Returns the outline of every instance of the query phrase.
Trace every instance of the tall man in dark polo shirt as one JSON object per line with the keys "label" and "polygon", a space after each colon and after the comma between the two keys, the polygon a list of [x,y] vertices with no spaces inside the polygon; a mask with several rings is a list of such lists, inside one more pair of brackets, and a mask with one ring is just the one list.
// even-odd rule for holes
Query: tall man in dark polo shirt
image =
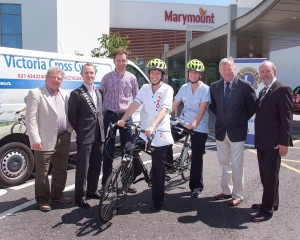
{"label": "tall man in dark polo shirt", "polygon": [[[117,49],[114,54],[114,58],[115,70],[108,73],[102,78],[101,88],[103,92],[104,123],[104,128],[107,132],[110,123],[115,123],[122,118],[125,112],[133,101],[137,94],[139,89],[137,80],[135,76],[126,70],[126,67],[128,62],[127,58],[128,54],[125,50],[121,49]],[[110,138],[106,140],[104,147],[103,154],[103,172],[102,185],[104,185],[112,170],[112,164],[114,155],[115,147],[115,140]],[[130,141],[131,136],[132,132],[130,128],[120,128],[119,130],[121,147],[122,147],[122,153],[123,153],[126,142]],[[127,119],[126,124],[132,123],[132,117]],[[129,189],[129,192],[136,192],[132,189]]]}

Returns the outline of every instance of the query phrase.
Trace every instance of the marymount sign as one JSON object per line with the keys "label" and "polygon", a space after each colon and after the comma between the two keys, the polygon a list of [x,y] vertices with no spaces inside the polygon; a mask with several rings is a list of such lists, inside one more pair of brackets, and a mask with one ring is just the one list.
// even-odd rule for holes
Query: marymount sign
{"label": "marymount sign", "polygon": [[[111,2],[111,8],[110,27],[113,28],[147,29],[172,30],[206,31],[210,31],[228,22],[228,8],[224,6],[210,6],[206,5],[169,3],[145,2],[136,0],[115,0]],[[239,9],[238,16],[240,16],[247,11],[245,9]]]}
{"label": "marymount sign", "polygon": [[176,13],[171,10],[172,11],[165,10],[165,16],[164,21],[167,22],[180,22],[184,25],[189,24],[196,24],[194,23],[201,24],[207,24],[211,25],[212,29],[214,26],[215,21],[215,17],[214,13],[212,13],[209,15],[207,14],[207,10],[204,10],[206,9],[200,7],[199,10],[199,14],[190,14]]}

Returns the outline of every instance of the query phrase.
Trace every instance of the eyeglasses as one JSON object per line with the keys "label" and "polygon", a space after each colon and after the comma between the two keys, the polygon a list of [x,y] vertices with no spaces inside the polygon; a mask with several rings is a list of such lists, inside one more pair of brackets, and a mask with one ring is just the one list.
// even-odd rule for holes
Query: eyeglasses
{"label": "eyeglasses", "polygon": [[53,80],[57,80],[61,82],[63,79],[64,78],[53,76],[46,76],[52,79]]}

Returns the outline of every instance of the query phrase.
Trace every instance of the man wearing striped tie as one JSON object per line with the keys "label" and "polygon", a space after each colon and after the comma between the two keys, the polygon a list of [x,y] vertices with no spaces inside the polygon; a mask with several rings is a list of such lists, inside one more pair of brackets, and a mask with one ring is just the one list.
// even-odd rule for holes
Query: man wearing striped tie
{"label": "man wearing striped tie", "polygon": [[278,190],[279,184],[279,172],[281,161],[281,157],[286,155],[288,151],[288,146],[292,146],[291,134],[293,118],[292,107],[292,92],[291,88],[277,80],[276,75],[276,69],[274,63],[267,60],[261,63],[259,69],[260,78],[265,87],[260,93],[257,102],[257,107],[255,123],[255,145],[257,149],[257,155],[261,181],[263,188],[262,200],[260,204],[253,204],[251,208],[258,210],[257,214],[251,216],[251,221],[256,222],[266,221],[272,217],[274,211],[278,210],[279,200]]}

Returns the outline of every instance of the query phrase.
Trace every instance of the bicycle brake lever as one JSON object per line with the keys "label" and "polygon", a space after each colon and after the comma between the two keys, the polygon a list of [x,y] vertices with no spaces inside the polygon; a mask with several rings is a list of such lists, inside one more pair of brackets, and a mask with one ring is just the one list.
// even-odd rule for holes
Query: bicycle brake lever
{"label": "bicycle brake lever", "polygon": [[154,136],[152,133],[151,136],[147,136],[147,141],[145,145],[145,150],[147,153],[147,151],[151,152],[151,144]]}

